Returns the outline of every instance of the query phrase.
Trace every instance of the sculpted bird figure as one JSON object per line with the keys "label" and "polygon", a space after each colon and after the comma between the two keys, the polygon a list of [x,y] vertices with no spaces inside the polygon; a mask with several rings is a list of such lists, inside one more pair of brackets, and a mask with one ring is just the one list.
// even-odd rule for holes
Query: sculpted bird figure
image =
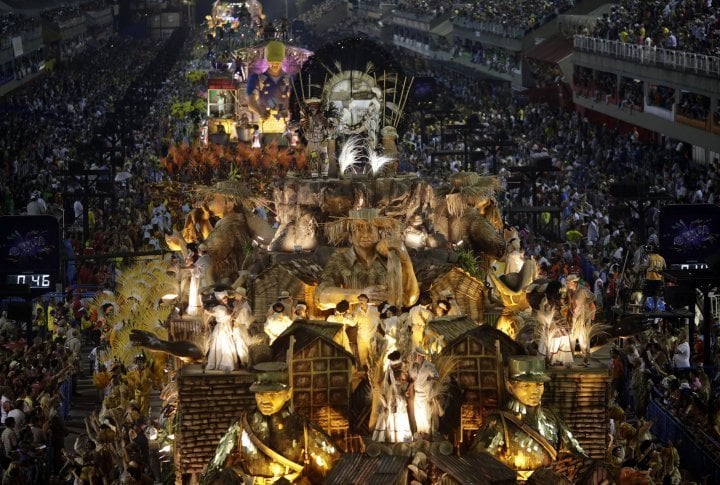
{"label": "sculpted bird figure", "polygon": [[131,331],[130,338],[133,345],[146,348],[157,351],[164,352],[177,357],[186,363],[201,362],[204,356],[204,352],[194,343],[187,341],[168,341],[160,339],[152,333],[145,331],[136,329]]}

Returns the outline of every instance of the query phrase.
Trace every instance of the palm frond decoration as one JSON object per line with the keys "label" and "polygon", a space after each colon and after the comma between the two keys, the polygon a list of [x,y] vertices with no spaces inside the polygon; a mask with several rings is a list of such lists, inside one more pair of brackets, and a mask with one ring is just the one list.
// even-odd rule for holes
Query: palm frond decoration
{"label": "palm frond decoration", "polygon": [[450,354],[433,354],[430,359],[438,372],[439,377],[438,381],[434,381],[431,393],[431,398],[437,397],[440,393],[441,389],[456,369],[460,359],[458,356]]}
{"label": "palm frond decoration", "polygon": [[378,176],[383,168],[389,163],[393,161],[395,157],[391,157],[384,155],[378,154],[373,150],[369,150],[368,157],[368,162],[370,166],[373,176]]}
{"label": "palm frond decoration", "polygon": [[540,307],[536,314],[535,338],[538,340],[540,349],[544,349],[546,362],[549,362],[553,359],[551,353],[555,343],[554,340],[562,335],[562,328],[557,325],[554,318],[556,311],[554,307],[550,307],[547,303],[547,299],[543,298]]}
{"label": "palm frond decoration", "polygon": [[168,266],[167,262],[154,260],[139,262],[124,269],[122,274],[118,278],[114,295],[102,294],[94,299],[90,307],[101,311],[101,307],[107,303],[113,304],[116,310],[104,317],[110,329],[108,336],[110,347],[100,357],[100,362],[109,362],[114,360],[129,366],[138,350],[131,345],[129,337],[131,330],[136,329],[152,332],[162,339],[167,339],[167,330],[163,324],[167,321],[171,311],[169,306],[159,304],[162,295],[175,291],[177,284],[173,276],[167,274]]}
{"label": "palm frond decoration", "polygon": [[579,342],[580,345],[583,352],[589,351],[592,338],[607,332],[613,326],[605,324],[592,322],[590,316],[582,321],[577,321],[572,325],[571,334],[572,342]]}
{"label": "palm frond decoration", "polygon": [[362,155],[362,139],[357,136],[350,136],[345,142],[338,157],[338,162],[340,170],[340,174],[344,175],[349,168],[360,160]]}

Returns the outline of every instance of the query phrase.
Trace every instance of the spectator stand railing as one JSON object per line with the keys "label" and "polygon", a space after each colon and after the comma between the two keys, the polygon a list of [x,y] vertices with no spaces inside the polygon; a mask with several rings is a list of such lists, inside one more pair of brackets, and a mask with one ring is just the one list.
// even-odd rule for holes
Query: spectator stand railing
{"label": "spectator stand railing", "polygon": [[657,399],[653,399],[647,407],[647,418],[653,421],[652,434],[662,442],[672,442],[678,451],[682,468],[691,470],[698,475],[698,480],[708,476],[708,483],[720,483],[720,457],[717,450],[711,450],[701,442],[703,438],[712,443],[716,442],[706,435],[700,438],[696,432],[690,429],[676,417],[671,414]]}
{"label": "spectator stand railing", "polygon": [[463,28],[495,35],[507,38],[520,39],[524,37],[526,33],[526,29],[515,26],[493,22],[472,20],[464,17],[457,17],[453,19],[453,24]]}
{"label": "spectator stand railing", "polygon": [[688,52],[647,46],[636,44],[626,43],[593,37],[574,35],[574,46],[576,50],[630,61],[636,63],[648,65],[657,65],[667,69],[679,71],[688,71],[714,78],[720,77],[720,57],[710,56]]}

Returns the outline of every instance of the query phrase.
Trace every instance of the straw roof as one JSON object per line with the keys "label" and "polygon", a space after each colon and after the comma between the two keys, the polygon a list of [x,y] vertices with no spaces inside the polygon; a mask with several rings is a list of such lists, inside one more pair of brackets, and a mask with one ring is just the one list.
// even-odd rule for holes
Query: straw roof
{"label": "straw roof", "polygon": [[249,211],[259,206],[268,207],[269,201],[263,197],[255,194],[243,181],[236,179],[228,179],[216,182],[213,186],[197,186],[194,190],[201,202],[208,202],[213,200],[218,197],[224,199],[226,203],[230,202],[243,207]]}

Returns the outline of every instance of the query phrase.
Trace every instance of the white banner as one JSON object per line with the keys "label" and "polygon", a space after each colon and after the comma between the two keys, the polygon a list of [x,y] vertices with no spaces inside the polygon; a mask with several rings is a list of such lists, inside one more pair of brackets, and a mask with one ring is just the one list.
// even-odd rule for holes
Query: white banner
{"label": "white banner", "polygon": [[14,57],[18,57],[22,56],[24,52],[23,50],[22,37],[19,36],[11,38],[14,55]]}

